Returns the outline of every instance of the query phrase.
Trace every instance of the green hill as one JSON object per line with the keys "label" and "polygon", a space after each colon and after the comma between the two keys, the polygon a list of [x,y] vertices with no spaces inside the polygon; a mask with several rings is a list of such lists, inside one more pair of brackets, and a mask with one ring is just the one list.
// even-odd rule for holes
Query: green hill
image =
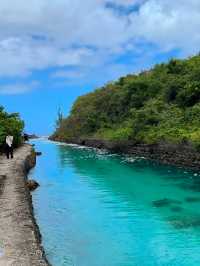
{"label": "green hill", "polygon": [[21,142],[21,137],[22,131],[24,127],[24,122],[22,121],[17,113],[8,114],[4,109],[4,108],[0,106],[0,152],[3,148],[3,146],[5,142],[5,138],[7,134],[12,134],[14,137],[14,146],[18,146]]}
{"label": "green hill", "polygon": [[68,141],[81,138],[90,138],[115,141],[129,141],[133,143],[140,143],[153,144],[162,142],[181,143],[192,145],[196,148],[200,148],[200,56],[195,56],[191,58],[183,60],[178,60],[172,59],[168,63],[156,65],[152,70],[142,72],[137,75],[130,75],[121,78],[117,81],[109,84],[86,95],[79,97],[74,104],[68,117],[59,121],[58,126],[52,138],[57,140]]}

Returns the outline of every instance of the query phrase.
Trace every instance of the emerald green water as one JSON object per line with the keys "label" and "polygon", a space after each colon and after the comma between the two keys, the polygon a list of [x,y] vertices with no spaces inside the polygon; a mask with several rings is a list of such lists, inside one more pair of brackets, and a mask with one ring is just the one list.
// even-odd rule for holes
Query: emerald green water
{"label": "emerald green water", "polygon": [[43,140],[34,141],[37,151],[42,151],[43,155],[39,157],[36,168],[29,175],[38,180],[41,186],[33,195],[33,199],[36,216],[43,238],[43,243],[49,261],[55,266],[170,266],[200,266],[200,174],[173,167],[168,167],[153,163],[147,160],[115,155],[100,151],[78,147],[70,146]]}

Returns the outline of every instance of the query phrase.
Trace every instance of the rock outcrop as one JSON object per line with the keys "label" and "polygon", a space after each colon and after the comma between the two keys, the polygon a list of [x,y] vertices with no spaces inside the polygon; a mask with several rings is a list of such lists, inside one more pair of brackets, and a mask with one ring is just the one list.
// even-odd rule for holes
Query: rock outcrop
{"label": "rock outcrop", "polygon": [[32,191],[33,191],[39,187],[39,183],[34,180],[27,180],[27,183],[26,184],[29,190]]}
{"label": "rock outcrop", "polygon": [[[62,142],[72,143],[80,145],[84,145],[90,147],[98,148],[102,149],[103,148],[115,153],[121,153],[144,157],[151,160],[155,160],[165,164],[174,165],[183,167],[187,167],[198,170],[200,169],[200,152],[196,151],[192,146],[185,144],[178,144],[162,143],[150,145],[146,144],[136,144],[129,141],[122,141],[124,142],[116,141],[117,142],[95,139],[73,139],[66,141]],[[60,139],[53,139],[57,141],[63,141]]]}

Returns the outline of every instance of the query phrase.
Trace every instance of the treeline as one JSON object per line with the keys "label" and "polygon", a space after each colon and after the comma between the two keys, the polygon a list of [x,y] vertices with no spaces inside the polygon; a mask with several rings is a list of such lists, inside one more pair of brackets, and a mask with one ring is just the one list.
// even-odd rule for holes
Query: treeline
{"label": "treeline", "polygon": [[61,120],[53,136],[54,139],[67,141],[78,138],[90,138],[103,139],[115,141],[130,141],[134,143],[143,143],[152,144],[161,142],[182,143],[192,145],[199,149],[200,145],[200,56],[195,56],[191,58],[183,60],[178,60],[172,59],[168,63],[156,65],[153,69],[141,73],[137,75],[130,75],[121,78],[117,81],[109,84],[86,95],[79,97],[74,104],[69,117]]}
{"label": "treeline", "polygon": [[10,114],[6,112],[2,106],[0,106],[0,151],[2,151],[5,143],[6,134],[7,135],[9,134],[14,136],[14,146],[16,147],[21,144],[22,138],[22,132],[24,127],[24,123],[20,118],[18,113],[14,113]]}

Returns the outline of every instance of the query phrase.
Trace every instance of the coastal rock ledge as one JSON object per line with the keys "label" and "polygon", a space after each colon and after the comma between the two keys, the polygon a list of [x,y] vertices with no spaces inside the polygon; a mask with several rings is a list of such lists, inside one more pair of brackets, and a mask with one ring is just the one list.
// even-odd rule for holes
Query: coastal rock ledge
{"label": "coastal rock ledge", "polygon": [[47,266],[49,264],[45,256],[43,248],[41,244],[41,236],[33,214],[32,197],[26,185],[28,171],[34,166],[36,161],[35,154],[31,145],[25,144],[14,152],[14,159],[8,160],[4,157],[0,155],[0,266]]}
{"label": "coastal rock ledge", "polygon": [[178,144],[168,143],[163,142],[155,144],[136,144],[130,141],[113,141],[90,138],[77,138],[66,140],[55,136],[49,138],[50,140],[55,141],[72,144],[82,145],[87,147],[91,147],[99,149],[105,149],[111,152],[121,154],[126,154],[131,156],[144,157],[153,161],[156,161],[168,165],[172,165],[180,167],[189,168],[195,170],[200,170],[200,151],[195,150],[191,145],[186,144],[182,143]]}

